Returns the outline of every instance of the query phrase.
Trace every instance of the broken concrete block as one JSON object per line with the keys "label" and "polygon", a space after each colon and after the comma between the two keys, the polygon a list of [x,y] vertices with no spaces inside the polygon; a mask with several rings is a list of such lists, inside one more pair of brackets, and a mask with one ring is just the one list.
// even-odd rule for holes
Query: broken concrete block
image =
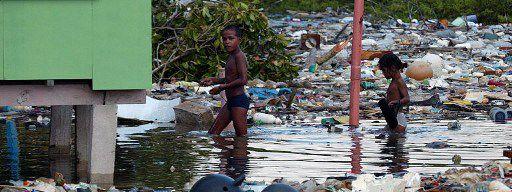
{"label": "broken concrete block", "polygon": [[193,102],[186,102],[174,107],[176,122],[176,129],[180,132],[197,131],[201,131],[208,130],[212,126],[214,122],[214,118],[213,113],[211,109],[199,103]]}

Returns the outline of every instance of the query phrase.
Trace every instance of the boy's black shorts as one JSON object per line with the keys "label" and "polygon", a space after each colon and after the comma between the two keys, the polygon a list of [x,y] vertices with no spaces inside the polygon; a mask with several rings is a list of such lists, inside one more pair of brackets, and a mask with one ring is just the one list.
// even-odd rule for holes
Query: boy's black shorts
{"label": "boy's black shorts", "polygon": [[230,109],[234,107],[239,107],[247,109],[249,109],[250,102],[249,99],[246,94],[242,94],[237,96],[232,97],[228,97],[227,100],[227,104],[228,110],[232,110]]}

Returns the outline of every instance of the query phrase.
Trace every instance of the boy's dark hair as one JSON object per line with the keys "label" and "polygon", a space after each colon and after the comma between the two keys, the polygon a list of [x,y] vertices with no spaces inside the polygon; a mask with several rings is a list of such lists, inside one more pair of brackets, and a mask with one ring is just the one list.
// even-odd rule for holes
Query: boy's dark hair
{"label": "boy's dark hair", "polygon": [[224,33],[225,31],[232,30],[236,32],[236,36],[239,38],[243,37],[242,36],[242,33],[240,27],[239,27],[235,25],[229,25],[225,27],[224,28],[221,33]]}
{"label": "boy's dark hair", "polygon": [[388,68],[392,66],[395,66],[396,69],[401,70],[405,68],[407,68],[408,64],[407,63],[403,63],[398,57],[398,56],[392,53],[387,53],[383,55],[378,62],[378,66],[380,69],[384,68]]}

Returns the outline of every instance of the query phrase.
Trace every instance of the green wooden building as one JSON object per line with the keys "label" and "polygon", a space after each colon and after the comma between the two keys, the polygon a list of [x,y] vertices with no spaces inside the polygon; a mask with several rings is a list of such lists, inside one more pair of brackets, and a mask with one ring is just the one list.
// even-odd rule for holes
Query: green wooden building
{"label": "green wooden building", "polygon": [[0,80],[92,80],[92,90],[129,90],[150,88],[151,84],[151,0],[0,0]]}
{"label": "green wooden building", "polygon": [[[0,0],[0,106],[51,106],[50,152],[58,157],[65,156],[70,152],[73,138],[76,138],[76,172],[80,181],[108,185],[113,183],[117,121],[117,104],[138,104],[145,103],[147,89],[151,87],[151,0]],[[62,159],[58,158],[50,162],[57,162],[51,170],[62,173],[71,170],[59,166],[67,163],[57,163]],[[72,124],[73,112],[76,122]]]}

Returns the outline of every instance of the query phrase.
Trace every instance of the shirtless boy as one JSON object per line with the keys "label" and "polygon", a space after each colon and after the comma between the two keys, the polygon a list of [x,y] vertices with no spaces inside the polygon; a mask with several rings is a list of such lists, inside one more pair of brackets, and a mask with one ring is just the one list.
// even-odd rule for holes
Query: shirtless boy
{"label": "shirtless boy", "polygon": [[247,60],[245,55],[239,48],[241,33],[239,28],[235,26],[226,26],[222,32],[222,40],[225,48],[229,54],[225,69],[225,78],[210,77],[202,80],[200,84],[207,85],[219,85],[210,90],[210,94],[215,95],[225,90],[227,98],[227,103],[221,108],[213,126],[209,131],[209,134],[219,135],[232,120],[235,130],[237,136],[245,136],[247,133],[247,112],[249,108],[249,99],[244,91],[244,87],[247,83],[248,79],[247,64]]}

